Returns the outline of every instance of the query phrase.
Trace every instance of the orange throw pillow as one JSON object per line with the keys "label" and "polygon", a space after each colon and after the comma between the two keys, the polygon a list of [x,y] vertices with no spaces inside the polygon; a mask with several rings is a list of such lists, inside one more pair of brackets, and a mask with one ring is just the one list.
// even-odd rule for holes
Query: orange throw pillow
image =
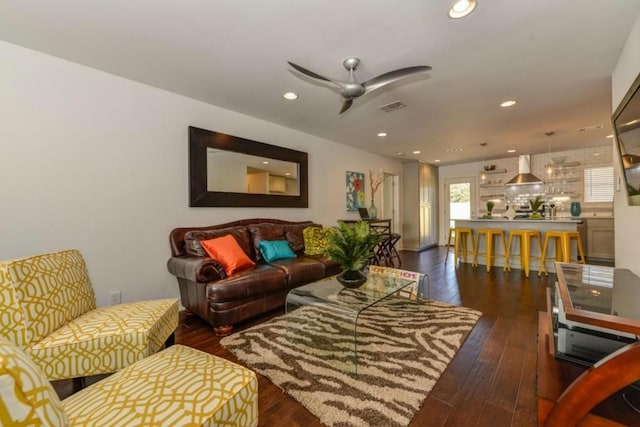
{"label": "orange throw pillow", "polygon": [[219,262],[224,268],[227,276],[231,276],[235,272],[242,269],[255,266],[255,264],[245,253],[232,235],[225,235],[225,236],[208,240],[202,240],[200,243],[210,257]]}

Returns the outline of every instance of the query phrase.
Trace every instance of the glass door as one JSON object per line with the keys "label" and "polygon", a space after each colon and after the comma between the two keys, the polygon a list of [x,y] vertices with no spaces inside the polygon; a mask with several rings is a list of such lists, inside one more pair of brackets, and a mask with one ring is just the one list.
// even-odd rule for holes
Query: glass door
{"label": "glass door", "polygon": [[475,204],[475,196],[473,191],[473,185],[476,178],[457,178],[455,179],[449,179],[445,180],[445,196],[444,219],[443,223],[445,228],[443,236],[448,236],[448,229],[455,226],[454,219],[471,219],[473,208]]}

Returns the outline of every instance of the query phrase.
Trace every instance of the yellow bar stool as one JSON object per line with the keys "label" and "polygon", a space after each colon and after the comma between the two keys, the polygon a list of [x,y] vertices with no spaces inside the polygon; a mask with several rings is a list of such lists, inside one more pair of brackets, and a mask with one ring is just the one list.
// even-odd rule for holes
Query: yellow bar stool
{"label": "yellow bar stool", "polygon": [[[542,258],[538,256],[531,256],[531,239],[536,239],[540,251],[542,254],[542,244],[540,231],[534,230],[510,230],[503,271],[507,270],[512,271],[509,262],[510,257],[519,255],[521,267],[525,272],[525,277],[529,276],[531,258]],[[519,238],[520,246],[520,254],[512,254],[512,241],[514,237]]]}
{"label": "yellow bar stool", "polygon": [[[505,242],[505,237],[503,229],[488,228],[486,229],[478,229],[475,243],[475,247],[472,266],[477,267],[478,265],[477,259],[479,255],[486,255],[486,271],[489,272],[492,265],[492,261],[498,256],[504,257],[506,255],[496,254],[494,248],[494,238],[499,236],[502,242],[503,254],[506,254],[506,250],[507,246]],[[485,239],[485,252],[479,252],[480,239],[483,235]]]}
{"label": "yellow bar stool", "polygon": [[475,242],[472,229],[467,227],[456,227],[451,229],[450,227],[447,242],[447,255],[445,258],[445,264],[447,260],[452,236],[454,237],[454,247],[455,261],[457,262],[461,254],[465,263],[467,262],[467,258],[469,243],[470,245],[472,257],[475,256]]}
{"label": "yellow bar stool", "polygon": [[446,249],[447,251],[445,259],[445,263],[447,262],[450,250],[452,246],[455,248],[454,244],[451,243],[453,237],[454,239],[455,237],[455,229],[454,227],[450,227],[448,233],[446,245]]}
{"label": "yellow bar stool", "polygon": [[[541,254],[541,269],[538,274],[540,276],[543,270],[546,276],[548,273],[546,266],[547,254],[549,247],[549,242],[552,238],[555,243],[555,252],[554,261],[567,262],[575,262],[585,264],[584,250],[580,233],[576,231],[549,231],[545,233],[544,245]],[[577,253],[580,258],[575,260],[571,260],[571,244],[574,239],[576,241]]]}

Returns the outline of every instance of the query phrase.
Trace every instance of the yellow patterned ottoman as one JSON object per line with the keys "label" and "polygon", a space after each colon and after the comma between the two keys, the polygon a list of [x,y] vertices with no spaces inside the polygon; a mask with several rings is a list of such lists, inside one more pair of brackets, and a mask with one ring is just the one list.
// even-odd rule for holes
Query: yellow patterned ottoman
{"label": "yellow patterned ottoman", "polygon": [[258,425],[257,380],[254,372],[241,366],[209,354],[180,345],[173,346],[126,368],[84,389],[61,402],[45,376],[27,356],[7,340],[0,338],[0,425],[29,425],[119,427],[152,426],[223,426],[252,427]]}

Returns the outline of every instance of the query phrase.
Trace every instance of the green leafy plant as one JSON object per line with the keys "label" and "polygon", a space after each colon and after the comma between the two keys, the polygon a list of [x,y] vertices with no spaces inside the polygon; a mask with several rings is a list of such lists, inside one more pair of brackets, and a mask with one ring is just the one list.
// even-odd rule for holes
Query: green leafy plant
{"label": "green leafy plant", "polygon": [[535,200],[534,198],[529,200],[530,207],[531,205],[532,212],[530,216],[532,218],[537,218],[542,217],[540,213],[538,212],[540,208],[544,202],[544,199],[540,196],[536,196]]}
{"label": "green leafy plant", "polygon": [[358,271],[367,265],[368,261],[373,255],[373,249],[380,240],[382,236],[378,232],[370,228],[369,223],[362,221],[356,223],[352,226],[339,221],[337,226],[333,228],[332,232],[326,234],[326,238],[328,246],[323,253],[341,266],[344,273],[354,271]]}
{"label": "green leafy plant", "polygon": [[492,201],[487,201],[486,205],[488,213],[488,216],[490,216],[492,215],[492,211],[495,205],[496,204]]}

